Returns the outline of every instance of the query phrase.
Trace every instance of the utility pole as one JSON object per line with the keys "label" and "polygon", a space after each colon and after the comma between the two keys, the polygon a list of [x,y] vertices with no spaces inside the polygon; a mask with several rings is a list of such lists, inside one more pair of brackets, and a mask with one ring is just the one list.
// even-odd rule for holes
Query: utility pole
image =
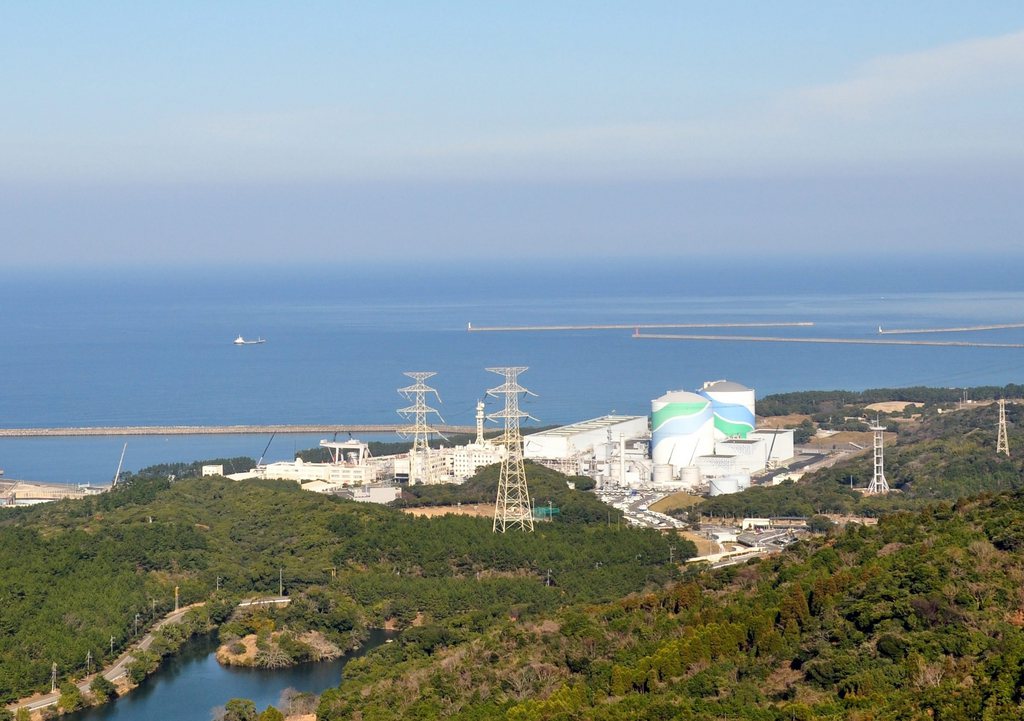
{"label": "utility pole", "polygon": [[134,617],[134,634],[137,638],[138,634],[138,625],[140,617],[140,614],[136,613]]}
{"label": "utility pole", "polygon": [[1008,458],[1010,455],[1008,441],[1005,408],[1005,399],[999,399],[999,413],[997,443],[997,454],[1004,453]]}
{"label": "utility pole", "polygon": [[57,665],[54,661],[51,668],[51,693],[55,693],[57,690]]}
{"label": "utility pole", "polygon": [[176,585],[174,589],[175,602],[174,609],[175,612],[178,612],[179,608],[179,586]]}
{"label": "utility pole", "polygon": [[92,672],[92,655],[91,650],[87,652],[86,663],[86,667],[87,675],[90,675]]}
{"label": "utility pole", "polygon": [[112,658],[114,654],[114,643],[115,639],[113,635],[110,638],[110,652]]}
{"label": "utility pole", "polygon": [[216,578],[216,591],[220,591],[221,578],[222,577],[218,576]]}
{"label": "utility pole", "polygon": [[669,547],[670,555],[669,560],[670,564],[673,562],[674,558],[674,552],[677,548],[675,546],[671,546]]}
{"label": "utility pole", "polygon": [[279,597],[283,597],[283,568],[279,566]]}
{"label": "utility pole", "polygon": [[505,533],[508,528],[515,527],[527,532],[534,531],[533,515],[528,489],[523,454],[523,442],[520,429],[520,418],[533,418],[519,409],[520,396],[524,394],[535,395],[518,383],[518,377],[527,367],[499,367],[486,369],[504,377],[505,381],[502,385],[488,390],[487,394],[493,397],[505,396],[505,406],[501,411],[487,415],[489,420],[504,420],[504,432],[502,439],[506,452],[501,465],[492,531]]}

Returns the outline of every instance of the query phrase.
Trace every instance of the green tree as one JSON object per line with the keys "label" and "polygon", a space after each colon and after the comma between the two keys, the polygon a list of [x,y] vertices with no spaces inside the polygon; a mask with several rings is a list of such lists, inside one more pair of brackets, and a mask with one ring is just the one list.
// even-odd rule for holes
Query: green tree
{"label": "green tree", "polygon": [[15,716],[12,712],[5,708],[0,707],[0,721],[14,721]]}
{"label": "green tree", "polygon": [[284,721],[285,717],[283,713],[271,705],[266,708],[258,717],[258,721]]}
{"label": "green tree", "polygon": [[836,524],[826,516],[816,515],[808,520],[808,529],[813,532],[818,533],[828,533]]}
{"label": "green tree", "polygon": [[109,701],[117,696],[115,685],[101,674],[97,675],[90,684],[89,688],[95,697],[98,703],[104,703]]}
{"label": "green tree", "polygon": [[225,710],[224,721],[256,721],[257,717],[257,713],[255,704],[251,699],[233,698],[228,701],[225,706]]}
{"label": "green tree", "polygon": [[60,697],[58,703],[58,707],[63,711],[70,712],[82,708],[84,704],[80,690],[76,684],[70,681],[66,681],[60,685]]}
{"label": "green tree", "polygon": [[15,721],[31,721],[31,715],[29,711],[26,707],[20,707],[14,715]]}

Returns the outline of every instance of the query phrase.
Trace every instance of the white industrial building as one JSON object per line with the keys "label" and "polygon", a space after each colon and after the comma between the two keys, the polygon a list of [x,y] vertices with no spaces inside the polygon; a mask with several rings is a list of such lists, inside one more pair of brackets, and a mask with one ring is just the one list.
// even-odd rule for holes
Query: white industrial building
{"label": "white industrial building", "polygon": [[388,462],[371,458],[367,444],[357,440],[338,442],[322,440],[320,446],[328,450],[332,459],[325,463],[308,463],[299,458],[289,461],[283,461],[259,465],[247,474],[248,477],[289,480],[301,483],[305,482],[320,481],[333,486],[358,486],[376,483],[383,475],[383,468]]}
{"label": "white industrial building", "polygon": [[763,472],[766,467],[766,446],[763,438],[753,438],[749,436],[745,438],[726,439],[716,442],[715,447],[716,455],[732,456],[735,460],[733,466],[735,472],[744,472],[749,474]]}
{"label": "white industrial building", "polygon": [[795,454],[794,429],[776,429],[760,428],[748,434],[748,438],[759,438],[764,440],[766,465],[769,468],[774,468],[794,458]]}
{"label": "white industrial building", "polygon": [[643,416],[608,415],[524,436],[524,457],[532,460],[549,459],[567,459],[584,453],[593,453],[598,446],[604,446],[611,439],[617,441],[621,436],[630,439],[646,436],[648,428],[647,419]]}

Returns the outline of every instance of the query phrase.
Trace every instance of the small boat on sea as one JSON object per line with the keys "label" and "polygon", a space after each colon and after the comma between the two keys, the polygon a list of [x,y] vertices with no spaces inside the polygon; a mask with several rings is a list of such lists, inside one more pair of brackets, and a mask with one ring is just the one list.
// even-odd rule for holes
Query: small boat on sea
{"label": "small boat on sea", "polygon": [[241,334],[232,342],[236,345],[245,345],[262,344],[266,342],[261,336],[254,340],[246,340]]}

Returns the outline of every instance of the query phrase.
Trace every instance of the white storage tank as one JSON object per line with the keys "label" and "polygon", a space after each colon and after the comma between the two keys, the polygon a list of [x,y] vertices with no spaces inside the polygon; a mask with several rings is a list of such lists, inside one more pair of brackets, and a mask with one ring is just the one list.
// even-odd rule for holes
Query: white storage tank
{"label": "white storage tank", "polygon": [[736,478],[738,487],[740,491],[746,490],[750,487],[751,483],[751,479],[749,474],[736,474],[734,477]]}
{"label": "white storage tank", "polygon": [[711,401],[714,418],[714,437],[719,440],[727,438],[745,438],[755,428],[755,391],[741,384],[725,380],[705,382],[697,393]]}
{"label": "white storage tank", "polygon": [[697,394],[684,391],[672,391],[652,401],[652,460],[654,464],[669,464],[677,468],[692,465],[696,457],[711,453],[714,445],[712,405],[709,399]]}
{"label": "white storage tank", "polygon": [[674,468],[669,464],[655,464],[653,468],[653,483],[662,485],[670,483],[674,480]]}
{"label": "white storage tank", "polygon": [[727,476],[723,477],[709,479],[710,496],[715,496],[733,494],[739,492],[739,484],[737,476]]}
{"label": "white storage tank", "polygon": [[695,489],[701,484],[701,476],[700,469],[696,466],[684,466],[680,472],[680,476],[681,486],[685,489]]}

